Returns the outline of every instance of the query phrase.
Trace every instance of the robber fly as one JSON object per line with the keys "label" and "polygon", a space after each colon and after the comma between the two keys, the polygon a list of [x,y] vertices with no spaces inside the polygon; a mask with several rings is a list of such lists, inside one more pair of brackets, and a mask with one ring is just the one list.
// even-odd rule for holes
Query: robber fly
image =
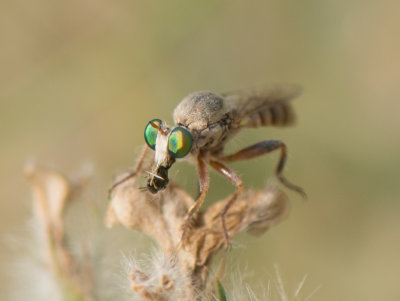
{"label": "robber fly", "polygon": [[154,194],[167,187],[168,181],[168,170],[177,161],[185,159],[196,165],[198,169],[200,192],[199,196],[188,212],[183,227],[181,242],[185,240],[192,218],[199,210],[204,201],[208,191],[210,180],[208,170],[208,165],[228,179],[236,186],[236,190],[227,202],[220,215],[227,245],[229,245],[229,236],[225,221],[225,215],[243,189],[243,182],[237,173],[228,167],[225,163],[249,159],[257,157],[275,150],[280,150],[280,158],[275,171],[278,180],[284,185],[305,197],[305,193],[302,188],[291,183],[282,174],[287,155],[287,147],[281,140],[265,140],[245,148],[233,154],[227,155],[224,152],[225,143],[243,128],[255,128],[265,126],[286,126],[292,124],[294,120],[294,115],[291,105],[291,100],[299,94],[299,89],[294,86],[269,86],[262,88],[257,88],[237,91],[220,95],[212,92],[204,91],[195,92],[185,97],[174,110],[173,117],[175,125],[171,126],[159,119],[152,119],[145,128],[144,137],[146,143],[133,172],[111,186],[110,191],[123,182],[141,172],[143,163],[147,150],[151,149],[155,151],[153,170],[148,172],[147,190]]}

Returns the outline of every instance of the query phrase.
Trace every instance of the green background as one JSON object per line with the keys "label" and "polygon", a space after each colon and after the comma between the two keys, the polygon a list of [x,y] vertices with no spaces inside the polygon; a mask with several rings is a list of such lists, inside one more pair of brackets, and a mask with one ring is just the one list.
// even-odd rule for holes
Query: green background
{"label": "green background", "polygon": [[[1,187],[0,230],[2,235],[8,235],[24,224],[30,215],[30,191],[22,176],[24,162],[31,160],[69,172],[75,172],[89,161],[94,167],[94,196],[99,203],[106,204],[107,188],[116,172],[132,165],[143,142],[143,128],[149,120],[157,117],[172,123],[172,110],[187,93],[204,89],[221,92],[270,83],[293,82],[304,86],[304,93],[294,103],[298,118],[297,126],[285,129],[264,128],[244,131],[227,146],[227,150],[233,151],[265,139],[282,139],[290,147],[286,174],[289,180],[304,187],[310,198],[305,202],[293,192],[286,190],[292,201],[292,209],[287,220],[259,239],[243,235],[234,241],[233,262],[252,272],[247,280],[251,284],[265,283],[273,273],[273,264],[277,264],[288,287],[293,287],[307,273],[305,293],[322,286],[311,300],[399,300],[400,258],[400,159],[400,118],[400,1],[314,1],[122,1],[88,0],[48,1],[0,1],[0,135],[1,139],[0,174]],[[242,175],[246,186],[260,188],[270,179],[278,157],[272,154],[261,159],[231,165]],[[196,176],[193,166],[182,163],[174,166],[170,176],[195,194]],[[210,200],[225,197],[234,188],[215,173],[211,179]],[[1,286],[9,285],[6,270],[2,269]]]}

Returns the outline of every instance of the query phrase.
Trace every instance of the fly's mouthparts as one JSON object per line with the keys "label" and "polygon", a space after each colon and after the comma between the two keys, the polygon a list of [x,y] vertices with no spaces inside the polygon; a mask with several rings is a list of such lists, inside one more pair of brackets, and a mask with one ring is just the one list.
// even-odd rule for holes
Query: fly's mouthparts
{"label": "fly's mouthparts", "polygon": [[154,177],[162,180],[165,181],[165,179],[158,175],[149,171],[145,171],[145,172]]}
{"label": "fly's mouthparts", "polygon": [[155,172],[155,173],[147,171],[146,172],[152,176],[148,179],[147,186],[148,190],[152,193],[156,193],[161,190],[165,189],[169,181],[168,176],[168,171],[169,167],[159,166]]}

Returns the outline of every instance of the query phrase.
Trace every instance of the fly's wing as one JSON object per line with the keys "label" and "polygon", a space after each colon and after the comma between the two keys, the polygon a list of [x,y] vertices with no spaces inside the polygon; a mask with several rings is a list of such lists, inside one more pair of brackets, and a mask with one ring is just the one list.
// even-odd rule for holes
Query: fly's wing
{"label": "fly's wing", "polygon": [[232,113],[234,123],[239,127],[248,127],[252,128],[264,126],[285,126],[293,124],[295,120],[295,116],[291,104],[291,100],[300,94],[301,90],[298,86],[292,85],[273,85],[268,86],[237,91],[223,94],[224,99],[229,111]]}

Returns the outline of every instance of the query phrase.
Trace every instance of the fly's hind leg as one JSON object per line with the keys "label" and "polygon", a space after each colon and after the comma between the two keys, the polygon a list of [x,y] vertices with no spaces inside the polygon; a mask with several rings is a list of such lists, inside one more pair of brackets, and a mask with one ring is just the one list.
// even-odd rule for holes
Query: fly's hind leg
{"label": "fly's hind leg", "polygon": [[282,141],[278,140],[266,140],[243,149],[231,155],[219,157],[219,160],[226,162],[231,162],[250,159],[256,157],[266,154],[273,151],[277,149],[281,150],[280,158],[278,164],[276,168],[275,173],[279,181],[288,188],[297,192],[304,198],[306,198],[306,194],[302,188],[289,182],[283,175],[283,169],[286,161],[287,155],[287,147]]}
{"label": "fly's hind leg", "polygon": [[233,204],[236,200],[238,196],[241,192],[243,188],[243,184],[241,179],[237,173],[222,163],[217,161],[210,161],[210,165],[219,173],[230,180],[237,188],[226,204],[219,214],[221,218],[222,225],[224,233],[226,246],[230,246],[230,240],[225,217],[229,209]]}
{"label": "fly's hind leg", "polygon": [[113,183],[108,190],[108,198],[111,199],[113,193],[116,187],[130,179],[137,175],[141,170],[148,150],[149,149],[147,145],[144,145],[142,150],[135,167],[134,167],[133,171],[121,179]]}

